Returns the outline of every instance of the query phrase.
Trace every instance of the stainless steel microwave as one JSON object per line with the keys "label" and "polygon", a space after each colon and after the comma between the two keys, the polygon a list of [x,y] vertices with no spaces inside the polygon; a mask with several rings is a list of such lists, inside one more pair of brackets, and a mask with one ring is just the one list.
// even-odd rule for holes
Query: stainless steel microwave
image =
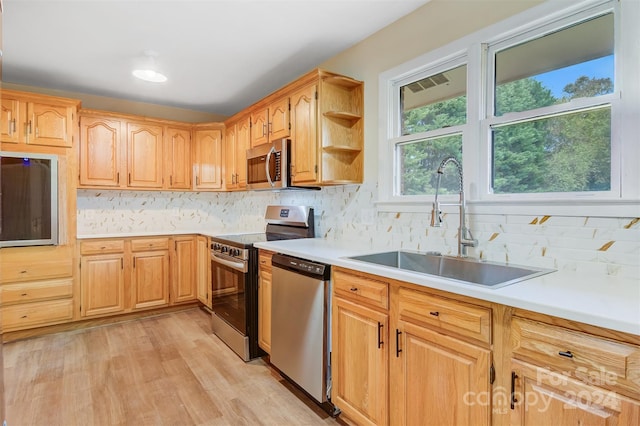
{"label": "stainless steel microwave", "polygon": [[269,144],[261,145],[251,149],[247,150],[247,187],[254,190],[259,189],[283,189],[290,186],[290,150],[291,142],[287,139],[280,139]]}

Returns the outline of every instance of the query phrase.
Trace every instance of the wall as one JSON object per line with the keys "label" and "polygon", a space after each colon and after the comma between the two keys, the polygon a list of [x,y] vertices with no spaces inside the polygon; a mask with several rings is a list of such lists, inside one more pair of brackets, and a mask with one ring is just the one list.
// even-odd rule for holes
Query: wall
{"label": "wall", "polygon": [[[435,0],[323,64],[324,68],[358,78],[365,81],[365,183],[361,185],[340,186],[317,191],[222,193],[161,193],[94,191],[78,191],[78,234],[105,234],[123,232],[205,231],[219,233],[263,231],[264,227],[263,214],[266,205],[276,203],[309,205],[315,208],[318,236],[340,239],[356,244],[450,253],[457,252],[457,217],[453,214],[445,215],[443,228],[429,228],[430,206],[426,206],[423,213],[394,213],[376,212],[378,156],[378,75],[383,71],[535,5],[540,1]],[[613,275],[637,278],[640,274],[640,219],[631,217],[609,218],[521,215],[470,215],[470,226],[480,245],[470,251],[470,255],[492,260],[578,271],[594,275]]]}

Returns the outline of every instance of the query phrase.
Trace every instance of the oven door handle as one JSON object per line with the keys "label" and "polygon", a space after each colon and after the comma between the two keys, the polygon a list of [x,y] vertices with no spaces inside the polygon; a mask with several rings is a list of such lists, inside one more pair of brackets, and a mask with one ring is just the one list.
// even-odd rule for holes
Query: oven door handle
{"label": "oven door handle", "polygon": [[273,145],[267,154],[265,164],[266,177],[271,187],[274,187],[275,185],[270,175],[270,168],[269,166],[272,155],[276,152],[275,146],[274,148]]}
{"label": "oven door handle", "polygon": [[246,263],[242,261],[234,261],[224,258],[217,256],[214,252],[211,255],[211,260],[215,262],[231,268],[241,272],[246,273],[248,269]]}

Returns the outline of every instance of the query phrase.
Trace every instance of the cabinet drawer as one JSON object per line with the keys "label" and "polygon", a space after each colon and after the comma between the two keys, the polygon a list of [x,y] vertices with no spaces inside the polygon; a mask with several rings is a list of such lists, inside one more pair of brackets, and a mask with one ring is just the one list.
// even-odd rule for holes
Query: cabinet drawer
{"label": "cabinet drawer", "polygon": [[400,320],[432,326],[467,337],[473,338],[486,343],[491,343],[491,309],[455,300],[429,294],[406,288],[399,288],[399,307],[398,312]]}
{"label": "cabinet drawer", "polygon": [[517,358],[526,358],[536,363],[598,386],[625,391],[629,394],[637,395],[640,390],[640,347],[595,336],[585,333],[566,329],[561,327],[519,318],[513,318],[511,329],[511,339],[513,356]]}
{"label": "cabinet drawer", "polygon": [[73,317],[73,299],[57,300],[22,304],[3,307],[2,312],[2,323],[4,332],[64,322],[71,321]]}
{"label": "cabinet drawer", "polygon": [[258,263],[260,270],[265,269],[270,270],[272,267],[272,258],[273,254],[272,252],[264,251],[260,250],[259,255],[259,263]]}
{"label": "cabinet drawer", "polygon": [[36,256],[29,261],[15,261],[3,262],[1,267],[3,272],[1,274],[3,283],[7,283],[23,281],[29,281],[58,278],[72,277],[72,270],[73,260],[71,256],[63,259],[49,259]]}
{"label": "cabinet drawer", "polygon": [[333,283],[334,293],[338,296],[351,300],[387,310],[388,309],[389,289],[389,283],[364,276],[349,273],[339,270],[334,270],[333,275]]}
{"label": "cabinet drawer", "polygon": [[97,240],[95,241],[84,241],[80,243],[81,250],[81,254],[85,255],[88,254],[96,254],[119,253],[124,252],[124,240]]}
{"label": "cabinet drawer", "polygon": [[161,238],[157,238],[135,239],[131,240],[131,250],[135,252],[136,251],[159,250],[168,250],[169,246],[169,239],[165,237]]}
{"label": "cabinet drawer", "polygon": [[62,279],[60,280],[55,280],[21,283],[11,284],[2,286],[1,300],[3,305],[53,299],[63,298],[72,296],[73,286],[73,279]]}

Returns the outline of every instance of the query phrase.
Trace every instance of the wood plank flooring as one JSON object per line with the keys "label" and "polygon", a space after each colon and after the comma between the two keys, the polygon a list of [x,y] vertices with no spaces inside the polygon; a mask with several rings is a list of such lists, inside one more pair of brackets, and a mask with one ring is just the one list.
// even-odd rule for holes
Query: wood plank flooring
{"label": "wood plank flooring", "polygon": [[344,423],[329,416],[298,390],[281,378],[277,371],[260,359],[245,363],[211,332],[209,315],[198,308],[185,311],[89,329],[55,334],[4,344],[5,392],[8,426],[139,425],[336,425]]}

